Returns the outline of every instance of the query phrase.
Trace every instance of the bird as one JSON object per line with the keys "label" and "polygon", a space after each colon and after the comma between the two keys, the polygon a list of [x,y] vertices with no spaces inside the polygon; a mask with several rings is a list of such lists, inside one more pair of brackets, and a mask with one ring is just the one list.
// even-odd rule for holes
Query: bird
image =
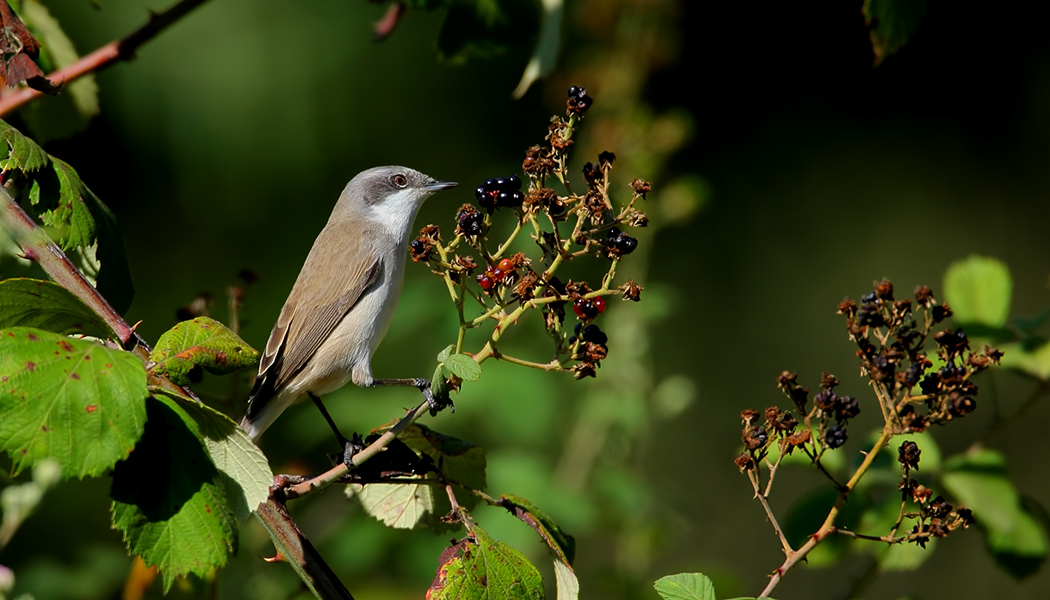
{"label": "bird", "polygon": [[258,374],[249,396],[247,409],[240,425],[255,442],[286,408],[307,397],[313,399],[340,440],[346,443],[319,398],[352,382],[358,386],[401,385],[418,387],[433,404],[427,379],[375,379],[369,363],[390,324],[401,293],[410,229],[423,202],[435,192],[457,186],[455,182],[441,181],[404,166],[382,166],[365,170],[353,177],[342,192],[329,219],[315,241],[270,334],[260,360]]}

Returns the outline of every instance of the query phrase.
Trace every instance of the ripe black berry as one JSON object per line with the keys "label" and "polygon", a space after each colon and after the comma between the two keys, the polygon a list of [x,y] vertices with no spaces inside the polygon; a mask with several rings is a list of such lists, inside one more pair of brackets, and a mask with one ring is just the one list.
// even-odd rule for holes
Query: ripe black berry
{"label": "ripe black berry", "polygon": [[607,335],[596,325],[592,324],[583,329],[582,338],[585,341],[591,342],[602,345],[606,345],[608,340]]}
{"label": "ripe black berry", "polygon": [[522,183],[520,179],[517,175],[511,174],[507,179],[507,189],[520,190]]}
{"label": "ripe black berry", "polygon": [[573,308],[574,312],[578,317],[589,320],[595,318],[599,313],[597,307],[589,300],[583,298],[579,298],[574,301]]}
{"label": "ripe black berry", "polygon": [[847,440],[848,436],[845,428],[839,424],[835,424],[828,428],[824,435],[824,439],[825,443],[829,449],[835,449],[841,447]]}
{"label": "ripe black berry", "polygon": [[460,231],[465,235],[471,237],[479,235],[483,232],[483,218],[481,214],[477,212],[473,212],[461,211],[457,218]]}

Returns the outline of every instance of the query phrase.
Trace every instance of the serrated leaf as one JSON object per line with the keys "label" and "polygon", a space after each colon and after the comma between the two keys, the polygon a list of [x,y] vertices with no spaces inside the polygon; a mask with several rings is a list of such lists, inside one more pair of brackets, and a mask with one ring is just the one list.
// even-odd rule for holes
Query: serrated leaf
{"label": "serrated leaf", "polygon": [[865,0],[862,7],[875,55],[875,65],[879,65],[887,57],[902,48],[910,39],[917,29],[926,11],[926,0]]}
{"label": "serrated leaf", "polygon": [[997,259],[979,256],[972,256],[964,260],[953,263],[945,273],[944,282],[946,302],[950,305],[954,313],[956,321],[964,327],[976,325],[998,330],[1007,324],[1012,294],[1012,279],[1006,265]]}
{"label": "serrated leaf", "polygon": [[1045,560],[1047,553],[1047,534],[1040,522],[1024,509],[1020,496],[1009,478],[1004,457],[998,452],[986,448],[955,457],[945,462],[942,484],[962,505],[972,510],[976,522],[984,532],[986,545],[1000,567],[1017,579],[1033,574]]}
{"label": "serrated leaf", "polygon": [[708,577],[700,573],[682,573],[663,577],[654,582],[654,587],[664,600],[716,600],[714,585]]}
{"label": "serrated leaf", "polygon": [[475,382],[479,380],[481,375],[481,367],[471,356],[464,354],[452,354],[446,358],[444,362],[453,373],[465,381]]}
{"label": "serrated leaf", "polygon": [[8,452],[14,463],[16,472],[50,456],[60,461],[64,477],[80,477],[103,474],[118,461],[126,457],[142,435],[146,418],[145,399],[148,395],[145,370],[140,360],[128,352],[111,349],[91,341],[74,339],[37,329],[19,327],[0,330],[0,448]]}
{"label": "serrated leaf", "polygon": [[219,473],[225,488],[227,500],[238,520],[243,520],[269,497],[269,489],[273,482],[273,474],[265,456],[251,440],[247,433],[228,417],[208,406],[189,399],[180,399],[179,406],[193,419],[196,427],[192,432],[203,441],[208,454]]}
{"label": "serrated leaf", "polygon": [[30,179],[24,193],[32,205],[38,207],[39,217],[44,224],[55,229],[52,235],[63,250],[68,252],[75,248],[86,248],[98,243],[96,257],[101,263],[96,286],[118,313],[123,313],[130,306],[133,290],[122,237],[114,216],[104,204],[88,189],[74,169],[64,162],[48,155],[33,141],[5,122],[0,121],[0,136],[6,141],[10,151],[6,159],[0,160],[0,169],[20,171]]}
{"label": "serrated leaf", "polygon": [[83,334],[103,339],[111,335],[111,331],[107,324],[77,297],[63,287],[52,282],[26,278],[17,278],[0,281],[0,328],[23,327],[33,327],[60,334]]}
{"label": "serrated leaf", "polygon": [[182,385],[189,383],[189,371],[198,364],[213,374],[227,374],[256,364],[259,354],[231,330],[219,322],[209,317],[198,317],[192,320],[181,322],[161,336],[149,358],[157,364],[152,369],[155,373],[167,376],[176,383]]}
{"label": "serrated leaf", "polygon": [[540,599],[544,597],[542,577],[537,569],[517,550],[492,538],[476,524],[471,528],[471,535],[444,552],[437,574],[426,594],[427,600],[483,600]]}
{"label": "serrated leaf", "polygon": [[391,528],[412,529],[421,523],[426,515],[434,512],[435,500],[432,486],[422,483],[418,484],[404,483],[391,484],[373,483],[366,485],[352,484],[347,487],[347,495],[358,499],[367,513]]}
{"label": "serrated leaf", "polygon": [[237,522],[226,496],[221,474],[212,463],[202,441],[193,432],[200,426],[179,401],[161,396],[149,399],[147,406],[148,419],[145,434],[128,459],[119,463],[114,470],[111,492],[113,526],[121,532],[129,552],[142,558],[147,565],[156,566],[162,574],[166,592],[176,578],[191,574],[204,575],[214,568],[224,565],[237,546]]}
{"label": "serrated leaf", "polygon": [[543,540],[554,553],[559,560],[571,566],[575,557],[575,538],[563,531],[552,518],[529,501],[519,496],[513,495],[503,495],[500,499],[503,506],[515,516],[538,532]]}
{"label": "serrated leaf", "polygon": [[0,161],[0,168],[6,171],[16,169],[26,173],[31,173],[46,167],[50,162],[50,157],[40,146],[4,121],[0,120],[0,137],[7,143],[9,150],[8,157]]}

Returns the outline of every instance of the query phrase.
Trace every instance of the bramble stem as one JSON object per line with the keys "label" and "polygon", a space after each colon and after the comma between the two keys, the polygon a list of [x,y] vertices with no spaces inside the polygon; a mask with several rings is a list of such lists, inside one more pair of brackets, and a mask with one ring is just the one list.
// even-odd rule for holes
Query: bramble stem
{"label": "bramble stem", "polygon": [[[63,86],[83,76],[107,67],[116,62],[131,60],[139,47],[176,22],[207,0],[182,0],[163,12],[151,14],[146,24],[126,37],[109,43],[69,65],[51,73],[46,77],[54,83]],[[41,92],[30,88],[24,88],[0,99],[0,117],[6,115],[40,96]]]}
{"label": "bramble stem", "polygon": [[887,444],[892,435],[889,424],[887,424],[881,434],[847,483],[840,488],[838,498],[821,527],[810,538],[804,545],[797,550],[789,554],[783,564],[772,573],[769,583],[758,597],[768,597],[777,586],[784,575],[800,561],[804,559],[807,555],[829,535],[836,533],[835,521],[853,489],[871,466],[879,453]]}

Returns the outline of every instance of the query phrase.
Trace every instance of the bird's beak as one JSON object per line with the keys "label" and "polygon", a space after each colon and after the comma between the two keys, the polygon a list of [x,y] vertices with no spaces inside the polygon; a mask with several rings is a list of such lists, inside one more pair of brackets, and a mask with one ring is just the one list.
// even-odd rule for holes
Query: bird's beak
{"label": "bird's beak", "polygon": [[426,189],[431,192],[434,192],[454,187],[458,185],[458,182],[444,181],[435,181],[427,184]]}

